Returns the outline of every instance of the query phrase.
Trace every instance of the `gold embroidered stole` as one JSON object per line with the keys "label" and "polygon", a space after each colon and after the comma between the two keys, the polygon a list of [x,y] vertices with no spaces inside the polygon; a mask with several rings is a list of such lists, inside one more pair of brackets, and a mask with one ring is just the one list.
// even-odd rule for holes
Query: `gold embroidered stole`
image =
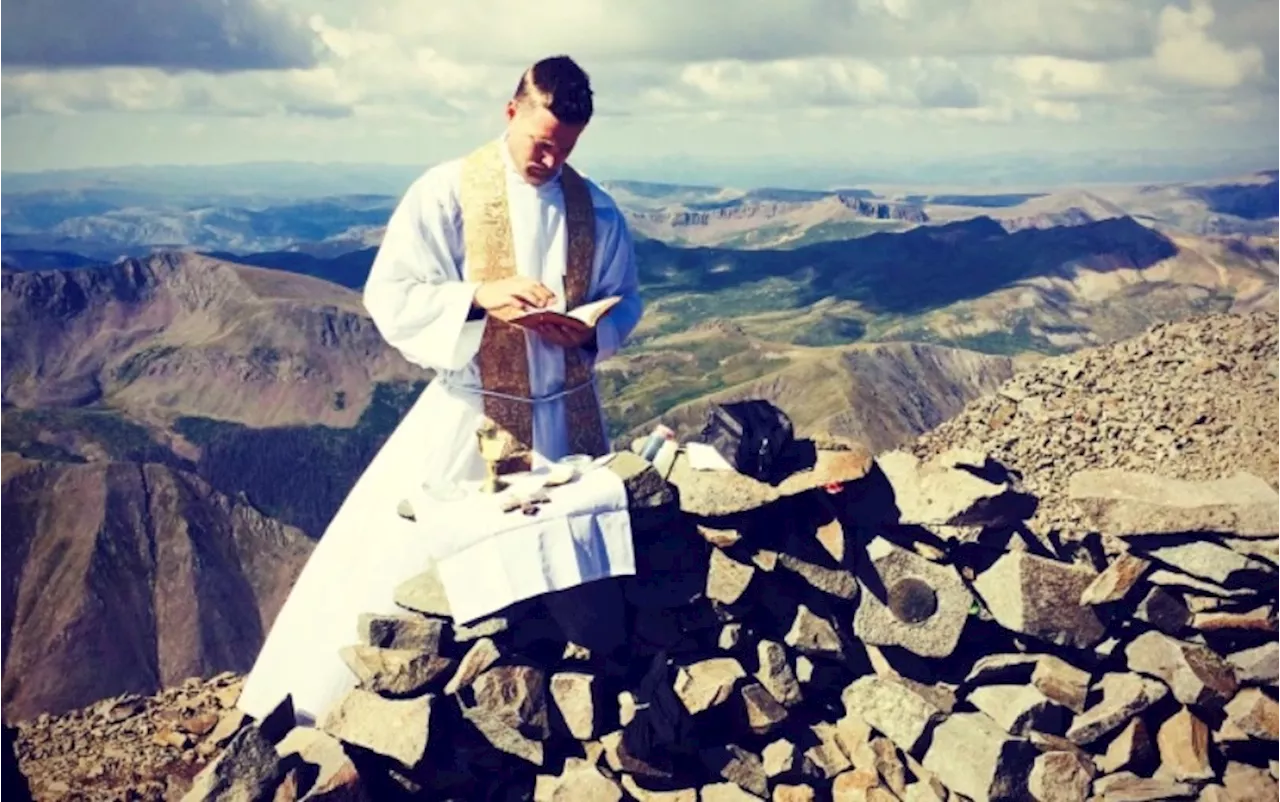
{"label": "gold embroidered stole", "polygon": [[[477,149],[464,160],[460,192],[467,280],[485,283],[517,275],[506,190],[506,166],[499,139]],[[478,358],[485,414],[512,436],[518,445],[514,455],[499,465],[499,474],[531,469],[533,444],[533,403],[494,396],[491,392],[527,400],[532,396],[525,330],[504,320],[516,312],[496,310],[487,316]],[[595,219],[589,188],[579,174],[566,164],[561,172],[567,242],[564,288],[567,310],[587,301],[593,270],[595,243]],[[600,456],[608,451],[595,386],[587,384],[593,379],[591,364],[579,348],[565,349],[565,390],[571,390],[564,400],[570,452]]]}

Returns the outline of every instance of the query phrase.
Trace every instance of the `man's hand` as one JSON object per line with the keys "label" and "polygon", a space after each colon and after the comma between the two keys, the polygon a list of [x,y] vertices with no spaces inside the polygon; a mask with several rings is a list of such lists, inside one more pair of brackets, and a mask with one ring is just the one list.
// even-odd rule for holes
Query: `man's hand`
{"label": "man's hand", "polygon": [[543,284],[531,278],[523,276],[513,276],[504,279],[483,283],[477,290],[474,297],[474,305],[489,312],[500,310],[508,312],[518,312],[544,308],[555,300],[555,295]]}

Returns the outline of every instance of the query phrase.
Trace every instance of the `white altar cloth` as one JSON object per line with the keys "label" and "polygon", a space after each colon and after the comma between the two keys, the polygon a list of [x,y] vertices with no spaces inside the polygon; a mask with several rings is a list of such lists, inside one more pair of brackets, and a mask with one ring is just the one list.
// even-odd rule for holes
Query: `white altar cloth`
{"label": "white altar cloth", "polygon": [[512,486],[496,495],[477,493],[479,482],[463,482],[467,495],[459,501],[438,501],[422,490],[410,498],[428,553],[435,560],[455,622],[464,624],[534,596],[574,587],[594,580],[635,574],[634,549],[624,483],[613,471],[597,466],[567,484],[543,489],[550,501],[537,505],[537,515],[502,511],[502,502],[537,489],[546,468],[512,478]]}

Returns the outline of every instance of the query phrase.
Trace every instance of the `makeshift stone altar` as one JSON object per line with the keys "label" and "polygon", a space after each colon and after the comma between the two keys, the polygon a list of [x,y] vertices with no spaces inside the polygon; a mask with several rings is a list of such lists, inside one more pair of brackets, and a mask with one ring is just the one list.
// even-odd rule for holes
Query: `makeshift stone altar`
{"label": "makeshift stone altar", "polygon": [[[1240,532],[1205,531],[1195,509],[1180,512],[1190,534],[1168,532],[1171,506],[1154,497],[1085,500],[1093,518],[1127,525],[1069,542],[1045,542],[1024,528],[1039,502],[985,455],[954,451],[925,464],[897,451],[872,459],[854,447],[833,441],[812,443],[812,460],[774,487],[740,476],[693,471],[681,455],[666,479],[633,454],[618,454],[604,467],[624,482],[635,545],[636,574],[531,598],[469,625],[454,620],[439,577],[429,571],[396,590],[403,615],[366,617],[343,656],[362,682],[317,729],[294,728],[288,750],[268,723],[248,725],[198,781],[191,799],[208,798],[217,777],[254,777],[267,799],[284,786],[301,799],[642,800],[1264,799],[1276,794],[1276,497],[1261,480],[1204,514],[1205,520],[1249,522]],[[1145,533],[1134,511],[1153,511],[1160,533]],[[1091,483],[1082,477],[1079,487],[1126,486],[1124,476]],[[310,757],[295,746],[306,736]]]}

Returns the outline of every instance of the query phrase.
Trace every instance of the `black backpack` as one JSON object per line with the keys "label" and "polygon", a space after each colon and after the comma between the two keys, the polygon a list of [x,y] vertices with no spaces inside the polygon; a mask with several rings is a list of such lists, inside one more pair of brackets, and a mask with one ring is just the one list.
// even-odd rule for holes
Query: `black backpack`
{"label": "black backpack", "polygon": [[711,446],[740,473],[772,484],[785,478],[784,456],[794,442],[794,428],[791,420],[782,410],[766,400],[753,399],[737,402],[711,405],[702,431],[696,440]]}

